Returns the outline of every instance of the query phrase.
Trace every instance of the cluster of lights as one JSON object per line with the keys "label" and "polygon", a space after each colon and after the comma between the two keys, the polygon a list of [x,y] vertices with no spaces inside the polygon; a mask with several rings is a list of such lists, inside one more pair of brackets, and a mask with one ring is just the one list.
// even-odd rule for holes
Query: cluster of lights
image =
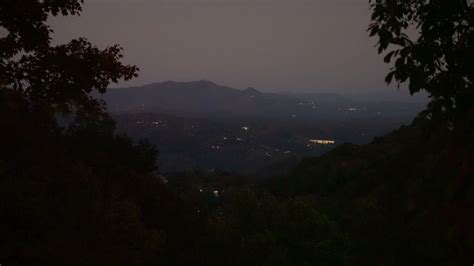
{"label": "cluster of lights", "polygon": [[335,144],[335,141],[333,140],[316,139],[315,139],[311,139],[310,142],[313,143],[317,144],[326,145]]}

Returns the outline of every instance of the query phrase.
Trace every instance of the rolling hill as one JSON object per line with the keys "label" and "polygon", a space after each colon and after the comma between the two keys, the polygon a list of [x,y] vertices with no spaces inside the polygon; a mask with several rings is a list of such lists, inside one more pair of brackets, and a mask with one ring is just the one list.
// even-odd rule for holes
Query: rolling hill
{"label": "rolling hill", "polygon": [[305,94],[283,93],[266,93],[253,88],[241,90],[219,85],[209,81],[202,80],[191,82],[174,82],[170,81],[137,87],[110,89],[103,99],[108,103],[108,110],[114,113],[164,113],[188,117],[211,118],[250,117],[266,118],[282,120],[294,119],[303,120],[335,120],[362,119],[379,117],[403,119],[403,121],[408,121],[423,108],[423,104],[417,103],[389,102],[382,102],[372,99],[363,101],[351,99],[335,93],[315,93]]}

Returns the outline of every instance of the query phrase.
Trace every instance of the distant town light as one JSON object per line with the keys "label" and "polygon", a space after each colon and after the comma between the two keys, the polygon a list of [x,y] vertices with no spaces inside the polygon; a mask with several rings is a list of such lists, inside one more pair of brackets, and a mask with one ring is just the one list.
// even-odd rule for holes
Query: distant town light
{"label": "distant town light", "polygon": [[334,140],[318,139],[310,139],[309,141],[312,143],[324,145],[328,145],[335,144],[335,141]]}

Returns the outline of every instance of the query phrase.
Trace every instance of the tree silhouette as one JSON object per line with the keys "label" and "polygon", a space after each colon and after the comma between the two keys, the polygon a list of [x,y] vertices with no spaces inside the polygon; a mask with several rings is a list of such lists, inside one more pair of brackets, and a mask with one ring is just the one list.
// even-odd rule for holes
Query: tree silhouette
{"label": "tree silhouette", "polygon": [[117,44],[101,50],[82,38],[59,45],[51,45],[51,29],[46,23],[48,16],[80,14],[82,0],[1,0],[0,5],[0,71],[0,219],[0,264],[16,265],[158,265],[164,239],[163,228],[166,223],[161,219],[167,212],[168,193],[157,178],[152,174],[156,167],[156,149],[145,142],[135,144],[127,136],[117,136],[114,132],[114,123],[105,110],[105,104],[91,95],[95,92],[104,94],[110,83],[133,78],[137,75],[138,67],[121,64],[121,49]]}
{"label": "tree silhouette", "polygon": [[471,0],[433,0],[429,1],[421,0],[408,1],[390,0],[371,0],[372,22],[369,27],[370,36],[377,36],[379,40],[377,44],[379,53],[387,52],[384,58],[385,62],[392,63],[392,68],[386,78],[387,83],[395,81],[399,84],[409,82],[409,89],[412,94],[422,91],[428,92],[431,98],[427,112],[423,113],[429,118],[446,120],[461,131],[469,129],[472,133],[474,93],[474,7]]}
{"label": "tree silhouette", "polygon": [[69,114],[80,112],[99,115],[104,113],[104,103],[90,96],[93,91],[104,93],[110,82],[116,82],[121,79],[128,80],[136,76],[138,70],[137,66],[124,65],[119,61],[122,57],[120,46],[114,45],[101,50],[94,46],[83,38],[70,41],[69,43],[55,46],[51,45],[51,29],[46,23],[48,16],[65,15],[79,15],[83,0],[48,1],[32,0],[5,0],[0,3],[0,26],[6,32],[5,37],[0,38],[0,87],[3,94],[22,99],[30,110],[41,110],[52,115],[58,113]]}

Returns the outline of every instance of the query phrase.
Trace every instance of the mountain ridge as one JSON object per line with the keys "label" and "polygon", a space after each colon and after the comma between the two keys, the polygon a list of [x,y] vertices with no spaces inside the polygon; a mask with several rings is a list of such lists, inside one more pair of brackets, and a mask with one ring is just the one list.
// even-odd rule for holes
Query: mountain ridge
{"label": "mountain ridge", "polygon": [[360,116],[370,116],[377,117],[381,107],[385,108],[384,112],[386,115],[412,117],[421,110],[421,105],[409,104],[375,105],[372,99],[368,99],[366,103],[362,101],[356,101],[336,93],[278,93],[264,92],[251,87],[242,90],[220,85],[207,80],[183,82],[169,81],[149,84],[142,86],[110,89],[102,98],[107,102],[108,108],[112,113],[136,113],[141,112],[164,113],[205,118],[214,117],[253,117],[270,118],[284,120],[298,119],[309,120],[342,120],[356,118]]}

